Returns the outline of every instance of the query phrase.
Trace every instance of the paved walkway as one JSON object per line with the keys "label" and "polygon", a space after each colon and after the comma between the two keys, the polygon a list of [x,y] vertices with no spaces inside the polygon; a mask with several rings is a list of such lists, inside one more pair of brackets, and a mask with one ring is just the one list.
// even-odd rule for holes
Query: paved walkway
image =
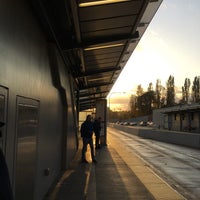
{"label": "paved walkway", "polygon": [[153,172],[138,156],[132,153],[129,153],[128,148],[125,147],[114,138],[110,136],[108,131],[108,145],[96,151],[96,155],[98,162],[97,164],[92,164],[89,152],[87,154],[88,164],[82,163],[80,161],[81,149],[79,149],[70,169],[66,171],[52,192],[47,198],[49,200],[64,200],[68,199],[73,200],[140,200],[181,200],[185,199],[155,174]]}

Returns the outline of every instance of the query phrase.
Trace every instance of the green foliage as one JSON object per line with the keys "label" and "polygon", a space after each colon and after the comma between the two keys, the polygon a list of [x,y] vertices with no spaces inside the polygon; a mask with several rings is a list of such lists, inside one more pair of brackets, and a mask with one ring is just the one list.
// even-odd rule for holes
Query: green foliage
{"label": "green foliage", "polygon": [[137,107],[140,112],[140,113],[137,114],[141,115],[147,115],[152,114],[153,105],[155,101],[155,92],[153,91],[150,91],[146,92],[137,98]]}
{"label": "green foliage", "polygon": [[[152,83],[149,83],[149,85],[146,92],[145,93],[140,83],[137,87],[136,95],[132,95],[129,102],[130,108],[130,117],[136,117],[151,114],[153,109],[156,108],[168,107],[173,106],[177,104],[175,101],[175,87],[174,76],[170,75],[166,83],[166,89],[161,85],[161,81],[158,79],[156,82],[155,92],[153,89],[153,87]],[[182,104],[188,104],[189,102],[196,103],[200,103],[200,76],[196,76],[194,79],[191,91],[191,94],[190,91],[191,82],[189,78],[186,78],[183,86],[182,87],[182,97],[179,103]]]}
{"label": "green foliage", "polygon": [[197,75],[194,79],[192,89],[192,101],[195,103],[200,103],[200,77],[197,77]]}
{"label": "green foliage", "polygon": [[175,104],[175,88],[174,81],[174,77],[170,75],[168,80],[167,83],[167,90],[166,105],[167,107],[174,106]]}
{"label": "green foliage", "polygon": [[191,79],[187,78],[185,80],[184,86],[182,86],[182,98],[181,102],[182,104],[186,104],[189,103],[189,94],[190,84],[190,80]]}
{"label": "green foliage", "polygon": [[136,96],[137,94],[137,96],[141,96],[144,92],[142,87],[141,84],[137,86]]}
{"label": "green foliage", "polygon": [[136,96],[135,95],[131,95],[129,103],[130,111],[130,117],[132,118],[137,116],[136,109]]}

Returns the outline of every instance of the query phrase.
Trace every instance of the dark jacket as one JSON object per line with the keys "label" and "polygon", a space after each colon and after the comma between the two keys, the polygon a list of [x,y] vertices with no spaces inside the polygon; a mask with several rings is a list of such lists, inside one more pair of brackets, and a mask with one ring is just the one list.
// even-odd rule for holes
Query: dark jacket
{"label": "dark jacket", "polygon": [[101,125],[100,121],[96,120],[95,120],[93,125],[95,134],[100,134],[101,129]]}
{"label": "dark jacket", "polygon": [[90,138],[92,138],[93,132],[93,123],[90,121],[86,121],[88,120],[84,121],[82,125],[81,126],[81,137]]}

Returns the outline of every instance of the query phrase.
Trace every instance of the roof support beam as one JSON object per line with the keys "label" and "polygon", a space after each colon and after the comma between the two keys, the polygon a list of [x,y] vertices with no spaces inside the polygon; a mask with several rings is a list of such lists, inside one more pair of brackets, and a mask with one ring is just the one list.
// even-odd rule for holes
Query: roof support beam
{"label": "roof support beam", "polygon": [[78,75],[74,78],[82,78],[86,76],[96,75],[97,74],[103,73],[116,71],[121,70],[121,67],[115,68],[117,67],[112,67],[110,68],[104,69],[92,71],[90,71],[80,75]]}
{"label": "roof support beam", "polygon": [[112,82],[105,82],[107,83],[97,84],[85,86],[81,86],[79,89],[79,90],[83,90],[93,88],[104,86],[110,85],[114,83]]}
{"label": "roof support beam", "polygon": [[137,30],[134,34],[130,35],[124,34],[126,35],[120,35],[111,37],[95,38],[94,40],[90,39],[89,41],[85,41],[79,44],[74,44],[74,42],[69,43],[69,42],[65,44],[64,48],[63,46],[63,51],[68,51],[74,49],[82,49],[92,46],[98,45],[102,45],[106,43],[114,43],[121,42],[123,40],[127,41],[127,39],[129,40],[134,39],[138,39],[139,37],[139,33]]}
{"label": "roof support beam", "polygon": [[94,100],[94,102],[98,99],[104,99],[106,98],[98,97],[92,97],[94,98],[83,99],[79,99],[79,101],[81,104],[85,102],[93,102]]}
{"label": "roof support beam", "polygon": [[80,94],[79,92],[79,97],[85,97],[94,95],[98,95],[110,92],[108,91],[103,91],[99,92],[92,93],[88,93]]}

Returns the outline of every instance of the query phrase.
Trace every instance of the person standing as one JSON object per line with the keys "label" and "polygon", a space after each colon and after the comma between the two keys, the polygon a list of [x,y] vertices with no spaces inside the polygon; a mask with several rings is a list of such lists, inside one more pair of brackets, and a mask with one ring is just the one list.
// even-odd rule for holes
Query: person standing
{"label": "person standing", "polygon": [[101,124],[101,117],[97,117],[99,118],[94,121],[94,126],[95,140],[95,147],[96,149],[100,149],[101,148],[100,143],[100,138]]}
{"label": "person standing", "polygon": [[87,146],[89,143],[90,147],[92,160],[93,163],[97,163],[97,160],[95,158],[94,153],[93,138],[92,140],[93,132],[94,131],[93,128],[92,116],[91,115],[87,115],[86,120],[82,123],[81,128],[81,135],[83,143],[82,152],[82,162],[87,163],[89,162],[87,161],[85,156],[87,150]]}

